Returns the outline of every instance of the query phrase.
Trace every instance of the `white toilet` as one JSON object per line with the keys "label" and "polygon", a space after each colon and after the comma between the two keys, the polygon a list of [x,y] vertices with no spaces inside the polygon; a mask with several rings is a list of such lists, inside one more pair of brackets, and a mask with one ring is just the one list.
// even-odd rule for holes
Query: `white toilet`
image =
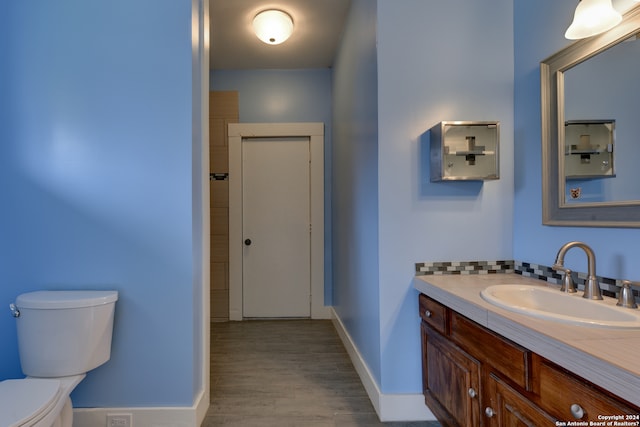
{"label": "white toilet", "polygon": [[19,295],[11,308],[17,323],[18,344],[21,366],[26,378],[0,381],[0,427],[71,427],[73,415],[70,394],[87,372],[105,363],[110,357],[115,303],[119,297],[117,291],[38,291]]}

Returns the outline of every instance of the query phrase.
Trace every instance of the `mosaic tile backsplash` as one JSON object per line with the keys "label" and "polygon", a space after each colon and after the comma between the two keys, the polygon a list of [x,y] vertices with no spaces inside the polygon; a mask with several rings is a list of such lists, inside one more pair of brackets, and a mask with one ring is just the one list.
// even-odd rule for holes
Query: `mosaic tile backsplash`
{"label": "mosaic tile backsplash", "polygon": [[431,275],[454,274],[484,274],[507,273],[514,273],[514,261],[510,260],[504,260],[502,261],[470,261],[448,262],[428,262],[416,264],[416,275]]}
{"label": "mosaic tile backsplash", "polygon": [[[530,277],[545,281],[549,283],[561,285],[562,274],[555,271],[548,266],[541,265],[519,261],[509,260],[498,260],[496,261],[463,261],[441,262],[428,262],[416,263],[415,267],[416,275],[438,275],[451,274],[456,275],[513,273],[519,274],[526,277]],[[596,276],[604,296],[616,297],[622,283],[622,279],[615,279],[598,276]],[[576,272],[572,272],[574,282],[579,290],[583,290],[587,275],[586,273]],[[636,301],[640,302],[640,290],[638,286],[634,286],[633,291]]]}

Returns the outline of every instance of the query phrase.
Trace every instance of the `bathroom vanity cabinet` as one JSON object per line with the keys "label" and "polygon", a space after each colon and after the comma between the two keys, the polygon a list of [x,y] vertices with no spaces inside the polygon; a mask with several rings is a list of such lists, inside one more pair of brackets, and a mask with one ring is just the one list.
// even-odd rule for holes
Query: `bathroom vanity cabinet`
{"label": "bathroom vanity cabinet", "polygon": [[444,426],[554,426],[573,421],[604,421],[603,416],[620,416],[619,421],[639,422],[640,409],[558,366],[533,352],[491,331],[423,294],[419,295],[419,305],[421,324],[423,393],[427,405]]}

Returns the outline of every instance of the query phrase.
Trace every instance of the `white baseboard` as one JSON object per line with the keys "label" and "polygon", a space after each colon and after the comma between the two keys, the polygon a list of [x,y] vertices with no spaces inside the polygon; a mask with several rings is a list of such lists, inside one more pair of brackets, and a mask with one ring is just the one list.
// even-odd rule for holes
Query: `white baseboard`
{"label": "white baseboard", "polygon": [[313,307],[312,309],[311,318],[313,319],[324,320],[328,320],[333,318],[334,317],[333,313],[334,313],[333,307],[329,306],[319,306],[317,307]]}
{"label": "white baseboard", "polygon": [[336,312],[332,309],[332,319],[335,327],[347,351],[380,420],[384,422],[402,421],[406,422],[411,421],[436,421],[435,417],[424,403],[424,398],[422,394],[382,394],[376,381]]}
{"label": "white baseboard", "polygon": [[98,408],[75,408],[74,412],[73,427],[107,427],[107,414],[130,414],[132,417],[132,427],[197,427],[201,425],[206,415],[209,405],[209,393],[201,391],[192,407],[138,407]]}
{"label": "white baseboard", "polygon": [[[208,411],[210,404],[210,391],[208,390],[209,386],[209,381],[205,382],[207,390],[201,390],[194,404],[196,417],[196,426],[201,426]],[[206,371],[209,372],[209,370]]]}

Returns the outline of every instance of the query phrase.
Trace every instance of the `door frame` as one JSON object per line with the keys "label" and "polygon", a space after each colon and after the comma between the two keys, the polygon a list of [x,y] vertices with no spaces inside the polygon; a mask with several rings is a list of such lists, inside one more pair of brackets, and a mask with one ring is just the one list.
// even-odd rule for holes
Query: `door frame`
{"label": "door frame", "polygon": [[228,123],[229,175],[229,320],[243,320],[243,296],[242,273],[243,269],[242,190],[242,138],[287,137],[310,137],[310,178],[311,250],[311,319],[331,319],[330,307],[324,305],[324,123]]}

